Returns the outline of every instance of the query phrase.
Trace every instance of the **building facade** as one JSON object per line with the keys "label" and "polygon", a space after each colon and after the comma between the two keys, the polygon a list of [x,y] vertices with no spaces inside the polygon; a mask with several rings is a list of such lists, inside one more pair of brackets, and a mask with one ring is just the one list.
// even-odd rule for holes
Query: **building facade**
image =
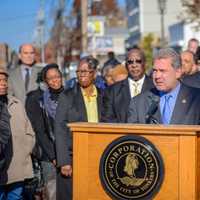
{"label": "building facade", "polygon": [[[161,38],[161,17],[159,9],[159,3],[158,5],[159,0],[126,0],[127,13],[128,17],[128,23],[129,37],[127,38],[126,45],[128,47],[130,47],[139,43],[140,39],[149,33],[153,33],[156,37]],[[181,12],[182,8],[181,0],[166,0],[165,8],[164,21],[164,29],[165,37],[166,41],[169,41],[169,31],[168,27],[172,24],[173,24],[179,21],[178,16]]]}
{"label": "building facade", "polygon": [[11,61],[11,50],[7,44],[3,43],[1,43],[0,46],[0,66],[3,67],[8,67],[8,66]]}

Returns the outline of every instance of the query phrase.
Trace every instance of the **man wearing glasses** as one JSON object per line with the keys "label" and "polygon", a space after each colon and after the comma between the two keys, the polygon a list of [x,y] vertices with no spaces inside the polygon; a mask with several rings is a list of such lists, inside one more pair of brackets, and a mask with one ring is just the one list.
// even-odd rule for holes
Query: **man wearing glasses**
{"label": "man wearing glasses", "polygon": [[145,56],[142,50],[138,48],[133,48],[128,51],[126,59],[126,67],[128,71],[128,76],[126,79],[119,82],[113,85],[106,90],[105,93],[103,100],[104,108],[103,106],[102,121],[105,122],[115,122],[122,123],[126,122],[127,116],[128,108],[131,98],[139,94],[140,93],[150,89],[153,87],[153,83],[150,77],[148,77],[145,73]]}
{"label": "man wearing glasses", "polygon": [[181,83],[180,79],[182,74],[182,68],[181,57],[177,52],[170,48],[163,48],[165,49],[160,49],[154,57],[153,71],[152,75],[155,88],[149,91],[143,93],[132,99],[129,106],[128,119],[128,123],[139,123],[143,124],[147,123],[154,124],[164,124],[166,125],[171,124],[200,125],[200,111],[199,107],[200,97],[200,90],[197,88],[190,87]]}
{"label": "man wearing glasses", "polygon": [[57,165],[60,169],[63,178],[57,184],[66,192],[66,196],[59,197],[59,200],[71,199],[70,193],[71,189],[68,184],[71,180],[72,170],[72,156],[71,150],[72,148],[71,134],[66,124],[72,122],[99,122],[101,117],[102,98],[102,94],[101,90],[94,85],[94,81],[96,76],[96,72],[98,61],[92,57],[88,56],[81,59],[76,72],[78,81],[74,87],[66,90],[60,95],[55,119],[55,131],[56,145],[57,161]]}

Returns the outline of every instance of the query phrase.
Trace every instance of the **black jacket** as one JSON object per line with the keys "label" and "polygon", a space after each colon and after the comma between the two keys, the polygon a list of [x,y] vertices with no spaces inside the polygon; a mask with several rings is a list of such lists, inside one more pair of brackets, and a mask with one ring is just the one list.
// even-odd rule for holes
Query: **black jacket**
{"label": "black jacket", "polygon": [[10,141],[11,136],[10,121],[10,115],[7,109],[7,107],[5,103],[2,103],[0,100],[0,171],[4,169],[5,167],[6,162],[5,155],[5,151],[8,145],[10,145],[9,141]]}
{"label": "black jacket", "polygon": [[40,104],[42,104],[42,100],[43,92],[41,89],[36,89],[38,90],[32,91],[27,95],[26,104],[25,103],[27,113],[33,128],[36,134],[36,145],[34,153],[35,153],[36,157],[42,160],[52,161],[56,158],[55,147],[55,143],[52,138],[51,123],[46,111],[45,111],[43,106]]}
{"label": "black jacket", "polygon": [[[71,151],[72,141],[71,134],[68,127],[67,128],[67,123],[74,122],[86,122],[88,121],[87,116],[86,109],[81,91],[79,84],[76,84],[72,89],[66,90],[60,95],[59,99],[58,104],[55,121],[55,131],[56,145],[57,161],[57,165],[60,166],[67,165],[71,164]],[[97,99],[98,113],[99,120],[101,119],[102,97],[102,90],[98,89],[97,88],[98,95]]]}
{"label": "black jacket", "polygon": [[184,76],[181,80],[182,83],[186,85],[191,87],[200,88],[200,71],[198,72],[197,72],[191,75]]}
{"label": "black jacket", "polygon": [[[105,122],[115,123],[116,122],[121,123],[125,123],[127,119],[127,116],[128,108],[131,98],[128,80],[128,78],[115,84],[105,90],[105,94],[103,100],[103,105],[102,121]],[[154,87],[153,84],[152,79],[146,75],[142,89],[142,93],[143,92],[150,89]]]}

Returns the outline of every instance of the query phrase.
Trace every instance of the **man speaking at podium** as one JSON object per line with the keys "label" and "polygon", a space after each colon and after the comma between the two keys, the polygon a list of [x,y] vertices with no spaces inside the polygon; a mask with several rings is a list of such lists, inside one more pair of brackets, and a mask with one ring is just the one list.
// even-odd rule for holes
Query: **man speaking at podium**
{"label": "man speaking at podium", "polygon": [[141,94],[137,96],[132,99],[129,106],[128,117],[128,123],[159,124],[179,124],[196,125],[200,124],[200,109],[199,105],[200,99],[200,90],[195,88],[189,87],[181,83],[179,80],[182,74],[181,69],[181,60],[180,55],[176,53],[173,49],[169,48],[160,49],[154,58],[153,73],[153,81],[155,88]]}

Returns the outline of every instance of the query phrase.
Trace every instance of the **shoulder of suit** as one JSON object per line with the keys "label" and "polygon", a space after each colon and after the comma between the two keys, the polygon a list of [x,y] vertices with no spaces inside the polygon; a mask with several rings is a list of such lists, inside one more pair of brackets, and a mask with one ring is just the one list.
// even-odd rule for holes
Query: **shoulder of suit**
{"label": "shoulder of suit", "polygon": [[145,74],[145,80],[153,83],[153,81],[152,77]]}
{"label": "shoulder of suit", "polygon": [[133,98],[139,101],[143,101],[142,102],[147,100],[148,99],[158,99],[159,98],[159,94],[157,90],[155,89],[157,88],[152,88],[148,90],[147,90],[143,92],[142,92],[136,96],[134,97]]}
{"label": "shoulder of suit", "polygon": [[199,87],[200,79],[200,72],[196,72],[196,73],[191,75],[187,75],[182,78],[182,82],[186,84],[193,85],[193,82],[197,83],[197,87],[199,88],[200,86]]}
{"label": "shoulder of suit", "polygon": [[145,79],[150,80],[152,80],[152,78],[146,74],[145,75]]}
{"label": "shoulder of suit", "polygon": [[97,87],[96,87],[98,95],[99,94],[103,93],[105,89],[104,89]]}
{"label": "shoulder of suit", "polygon": [[128,79],[124,79],[124,80],[117,82],[110,86],[108,88],[112,90],[113,88],[114,90],[122,87],[123,86],[128,84]]}
{"label": "shoulder of suit", "polygon": [[[72,87],[70,87],[64,90],[63,94],[68,96],[69,95],[78,93],[80,90],[81,92],[79,84],[77,83]],[[96,87],[98,93],[102,93],[103,91],[104,90],[98,87]]]}
{"label": "shoulder of suit", "polygon": [[42,66],[35,64],[32,66],[32,69],[37,70],[35,71],[39,72],[44,68]]}
{"label": "shoulder of suit", "polygon": [[67,88],[69,89],[65,89],[59,96],[59,97],[58,101],[60,105],[64,105],[62,104],[67,105],[65,104],[71,105],[76,98],[76,91],[75,93],[74,88]]}
{"label": "shoulder of suit", "polygon": [[[20,65],[18,65],[8,70],[9,75],[15,74],[19,72],[20,70]],[[33,65],[32,68],[34,71],[39,72],[44,68],[38,65]]]}
{"label": "shoulder of suit", "polygon": [[184,89],[191,91],[191,93],[195,94],[196,96],[200,96],[200,88],[199,88],[188,86],[184,84],[183,83],[181,88]]}
{"label": "shoulder of suit", "polygon": [[77,87],[79,86],[75,85],[73,87],[65,89],[62,94],[66,96],[69,96],[73,94],[74,92],[75,94],[78,89]]}
{"label": "shoulder of suit", "polygon": [[152,91],[151,90],[147,90],[143,92],[142,92],[133,98],[145,98],[145,97],[154,95]]}
{"label": "shoulder of suit", "polygon": [[38,97],[41,96],[42,96],[42,95],[44,91],[43,91],[40,89],[41,90],[38,89],[28,92],[27,96],[26,94],[27,97],[38,96]]}
{"label": "shoulder of suit", "polygon": [[123,90],[128,87],[128,79],[127,79],[120,81],[113,84],[114,85],[109,86],[104,90],[103,95],[104,97],[104,95],[106,96],[110,96],[112,93],[115,97],[116,94],[120,94],[121,92],[121,90]]}
{"label": "shoulder of suit", "polygon": [[18,70],[19,72],[20,66],[18,64],[17,66],[8,70],[9,75],[15,74]]}
{"label": "shoulder of suit", "polygon": [[193,74],[188,76],[189,77],[196,77],[194,78],[198,77],[199,79],[200,75],[200,71],[197,72]]}

